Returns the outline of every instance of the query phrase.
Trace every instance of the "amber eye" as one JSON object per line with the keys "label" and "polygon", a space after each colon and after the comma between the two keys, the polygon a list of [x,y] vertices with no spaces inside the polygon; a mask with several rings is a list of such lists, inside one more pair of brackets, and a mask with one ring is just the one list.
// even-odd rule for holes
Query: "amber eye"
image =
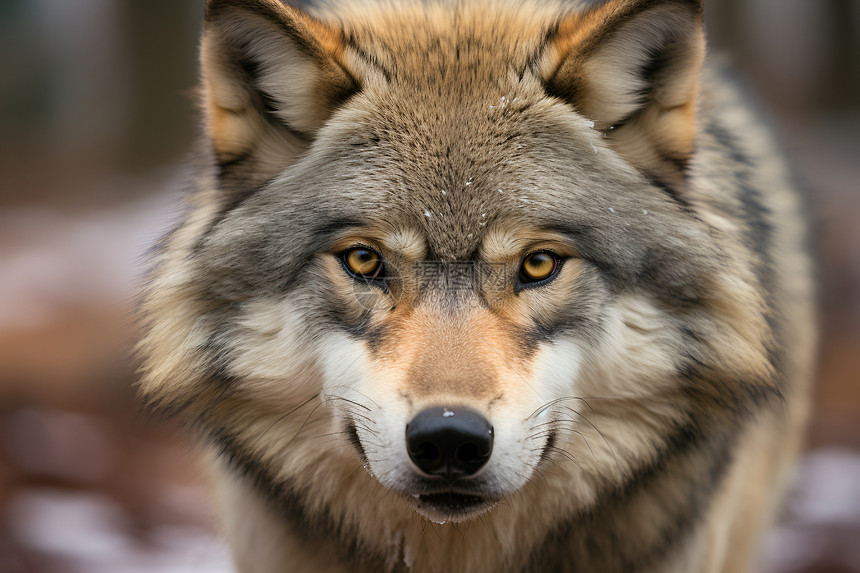
{"label": "amber eye", "polygon": [[347,269],[354,275],[361,278],[377,278],[382,268],[382,260],[380,255],[374,251],[363,247],[355,247],[348,250],[341,255],[343,262]]}
{"label": "amber eye", "polygon": [[521,266],[520,273],[520,280],[524,283],[534,283],[546,280],[550,278],[558,271],[559,265],[559,259],[555,254],[544,251],[529,254],[524,260]]}

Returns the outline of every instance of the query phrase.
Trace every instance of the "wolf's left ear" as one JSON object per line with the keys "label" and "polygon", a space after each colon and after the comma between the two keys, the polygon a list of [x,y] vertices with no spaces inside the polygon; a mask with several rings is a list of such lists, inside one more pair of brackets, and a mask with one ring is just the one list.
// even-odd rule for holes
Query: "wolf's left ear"
{"label": "wolf's left ear", "polygon": [[343,44],[340,32],[304,13],[277,0],[207,0],[202,50],[203,93],[208,132],[223,179],[233,179],[231,186],[258,184],[276,175],[301,152],[337,106],[358,89],[358,84],[342,64]]}
{"label": "wolf's left ear", "polygon": [[698,86],[705,50],[702,16],[702,0],[610,0],[601,6],[561,21],[539,63],[539,71],[549,93],[570,103],[608,137],[610,145],[619,155],[648,175],[675,187],[683,184],[685,168],[694,146]]}

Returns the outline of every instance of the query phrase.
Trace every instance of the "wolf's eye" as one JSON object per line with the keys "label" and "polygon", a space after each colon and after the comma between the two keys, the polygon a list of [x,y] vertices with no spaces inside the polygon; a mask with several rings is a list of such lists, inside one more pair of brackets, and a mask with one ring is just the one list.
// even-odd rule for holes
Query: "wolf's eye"
{"label": "wolf's eye", "polygon": [[536,283],[547,280],[554,276],[558,271],[560,263],[559,257],[550,252],[544,251],[540,251],[527,256],[522,263],[519,274],[521,282],[525,284]]}
{"label": "wolf's eye", "polygon": [[382,259],[380,255],[374,251],[363,247],[354,247],[344,252],[341,256],[341,258],[347,270],[356,277],[363,278],[377,278],[382,268]]}

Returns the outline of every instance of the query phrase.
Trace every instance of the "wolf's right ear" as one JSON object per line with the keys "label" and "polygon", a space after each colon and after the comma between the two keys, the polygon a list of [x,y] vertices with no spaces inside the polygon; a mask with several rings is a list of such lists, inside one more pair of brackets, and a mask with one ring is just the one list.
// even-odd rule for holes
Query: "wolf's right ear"
{"label": "wolf's right ear", "polygon": [[278,0],[207,0],[202,49],[203,94],[208,131],[222,178],[232,186],[253,187],[277,175],[302,151],[338,105],[359,89],[358,83],[345,68],[342,61],[343,47],[341,32]]}

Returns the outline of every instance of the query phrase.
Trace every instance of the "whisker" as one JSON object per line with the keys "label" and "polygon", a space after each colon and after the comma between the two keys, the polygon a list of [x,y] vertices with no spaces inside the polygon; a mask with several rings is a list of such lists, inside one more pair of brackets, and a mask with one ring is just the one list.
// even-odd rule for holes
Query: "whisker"
{"label": "whisker", "polygon": [[328,394],[326,399],[336,399],[344,401],[364,409],[368,411],[368,412],[372,411],[371,408],[360,403],[346,398],[340,395]]}
{"label": "whisker", "polygon": [[324,404],[321,402],[315,406],[304,421],[294,436],[287,443],[285,447],[290,446],[295,440],[304,428],[310,419],[320,406]]}
{"label": "whisker", "polygon": [[[584,420],[599,435],[611,453],[617,469],[623,473],[623,469],[618,458],[617,453],[606,437],[593,422],[572,408],[565,407],[580,417],[578,419]],[[592,416],[594,412],[592,408]]]}
{"label": "whisker", "polygon": [[294,408],[284,414],[280,416],[275,420],[272,423],[263,433],[268,433],[277,425],[285,419],[312,401],[320,396],[320,392],[318,392]]}

